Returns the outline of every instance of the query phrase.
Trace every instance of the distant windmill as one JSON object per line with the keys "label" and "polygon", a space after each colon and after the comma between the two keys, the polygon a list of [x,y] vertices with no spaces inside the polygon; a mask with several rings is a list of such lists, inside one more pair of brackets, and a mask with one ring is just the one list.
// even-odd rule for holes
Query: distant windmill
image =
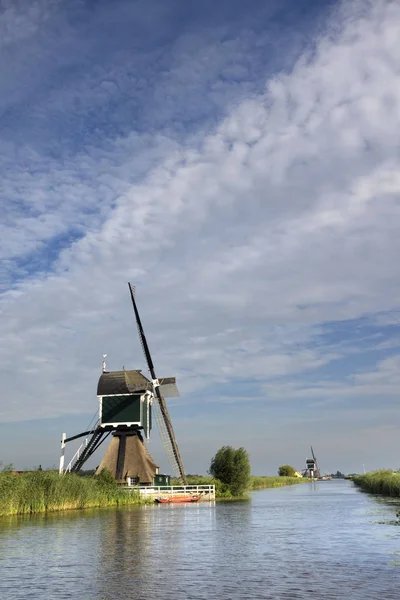
{"label": "distant windmill", "polygon": [[321,477],[317,462],[317,460],[312,447],[311,445],[311,450],[312,458],[308,459],[306,459],[306,467],[303,471],[302,473],[304,477],[307,477],[311,479],[318,479]]}
{"label": "distant windmill", "polygon": [[[129,283],[130,294],[137,325],[139,336],[151,379],[146,378],[139,370],[106,371],[105,359],[107,355],[103,355],[102,373],[98,382],[97,395],[99,399],[99,414],[97,423],[93,429],[68,438],[63,434],[61,445],[60,474],[66,471],[77,472],[111,433],[113,438],[96,472],[106,468],[112,473],[116,480],[122,481],[131,480],[145,484],[158,484],[154,480],[163,476],[158,475],[158,468],[151,457],[143,441],[143,434],[149,440],[152,424],[152,416],[153,408],[165,451],[175,475],[186,485],[186,476],[164,397],[171,397],[180,395],[174,377],[159,379],[157,378],[147,342],[143,329],[135,299],[135,288]],[[65,470],[64,468],[64,450],[66,442],[91,434],[81,446]]]}

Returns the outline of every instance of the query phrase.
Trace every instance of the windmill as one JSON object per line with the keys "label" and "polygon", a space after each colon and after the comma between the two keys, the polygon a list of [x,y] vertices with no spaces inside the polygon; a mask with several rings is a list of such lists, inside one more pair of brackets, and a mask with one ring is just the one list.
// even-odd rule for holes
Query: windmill
{"label": "windmill", "polygon": [[304,469],[303,473],[302,473],[304,477],[307,477],[311,479],[319,479],[320,477],[320,472],[318,466],[316,457],[313,450],[312,446],[311,445],[311,450],[312,458],[308,459],[306,459],[306,469]]}
{"label": "windmill", "polygon": [[[152,424],[152,417],[154,413],[165,452],[176,477],[186,484],[186,476],[164,397],[173,397],[179,395],[174,377],[159,379],[156,375],[154,366],[135,300],[135,288],[128,284],[140,340],[150,376],[150,380],[138,370],[106,371],[105,360],[106,355],[103,355],[102,373],[98,383],[97,394],[99,401],[99,413],[97,421],[92,429],[68,438],[63,434],[61,444],[60,473],[77,472],[111,434],[112,440],[96,472],[98,473],[106,467],[118,481],[139,482],[143,484],[153,484],[156,478],[158,485],[165,483],[148,451],[144,443],[143,435],[149,440]],[[80,447],[66,469],[64,469],[64,453],[66,443],[79,438],[90,435]]]}

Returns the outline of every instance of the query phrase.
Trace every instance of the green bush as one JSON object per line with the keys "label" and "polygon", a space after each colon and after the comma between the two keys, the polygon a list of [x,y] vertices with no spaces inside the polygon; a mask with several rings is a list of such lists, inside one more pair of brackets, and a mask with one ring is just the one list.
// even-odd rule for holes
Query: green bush
{"label": "green bush", "polygon": [[101,487],[106,488],[110,488],[116,490],[118,487],[116,482],[112,474],[109,470],[104,468],[105,469],[102,469],[98,476],[95,477],[96,484]]}
{"label": "green bush", "polygon": [[296,469],[290,465],[286,464],[280,466],[278,472],[279,476],[284,477],[294,477],[296,473]]}
{"label": "green bush", "polygon": [[224,484],[223,494],[229,492],[233,496],[241,496],[250,488],[250,465],[249,456],[246,450],[242,447],[236,450],[230,446],[224,446],[217,451],[216,455],[212,458],[209,472],[214,478]]}

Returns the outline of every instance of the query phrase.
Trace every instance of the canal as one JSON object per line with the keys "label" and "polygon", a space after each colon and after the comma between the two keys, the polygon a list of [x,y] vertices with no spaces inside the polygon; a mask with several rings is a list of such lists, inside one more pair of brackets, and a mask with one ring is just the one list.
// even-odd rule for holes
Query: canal
{"label": "canal", "polygon": [[64,513],[21,518],[0,518],[0,598],[10,600],[24,599],[47,600],[77,598],[84,600],[141,600],[152,598],[183,600],[217,599],[248,600],[266,599],[399,600],[400,593],[400,522],[396,515],[400,505],[365,495],[347,481],[331,481],[253,492],[251,501],[192,505],[164,505]]}

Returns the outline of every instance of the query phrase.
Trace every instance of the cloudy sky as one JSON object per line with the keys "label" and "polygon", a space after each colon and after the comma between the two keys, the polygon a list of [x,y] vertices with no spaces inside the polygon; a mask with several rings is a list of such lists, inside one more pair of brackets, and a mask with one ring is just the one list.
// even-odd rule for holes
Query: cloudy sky
{"label": "cloudy sky", "polygon": [[[323,471],[400,467],[398,448],[400,369],[400,278],[398,269],[400,210],[400,2],[396,0],[250,0],[190,1],[176,0],[0,0],[0,162],[1,346],[0,461],[25,469],[38,464],[50,467],[58,462],[60,435],[84,431],[97,408],[96,390],[103,352],[108,354],[108,369],[145,368],[131,310],[127,281],[137,285],[137,299],[158,375],[177,375],[181,396],[168,403],[187,472],[205,472],[216,449],[226,444],[248,448],[255,474],[271,474],[285,461],[301,468],[312,443]],[[167,470],[156,432],[148,446],[156,461]]]}

